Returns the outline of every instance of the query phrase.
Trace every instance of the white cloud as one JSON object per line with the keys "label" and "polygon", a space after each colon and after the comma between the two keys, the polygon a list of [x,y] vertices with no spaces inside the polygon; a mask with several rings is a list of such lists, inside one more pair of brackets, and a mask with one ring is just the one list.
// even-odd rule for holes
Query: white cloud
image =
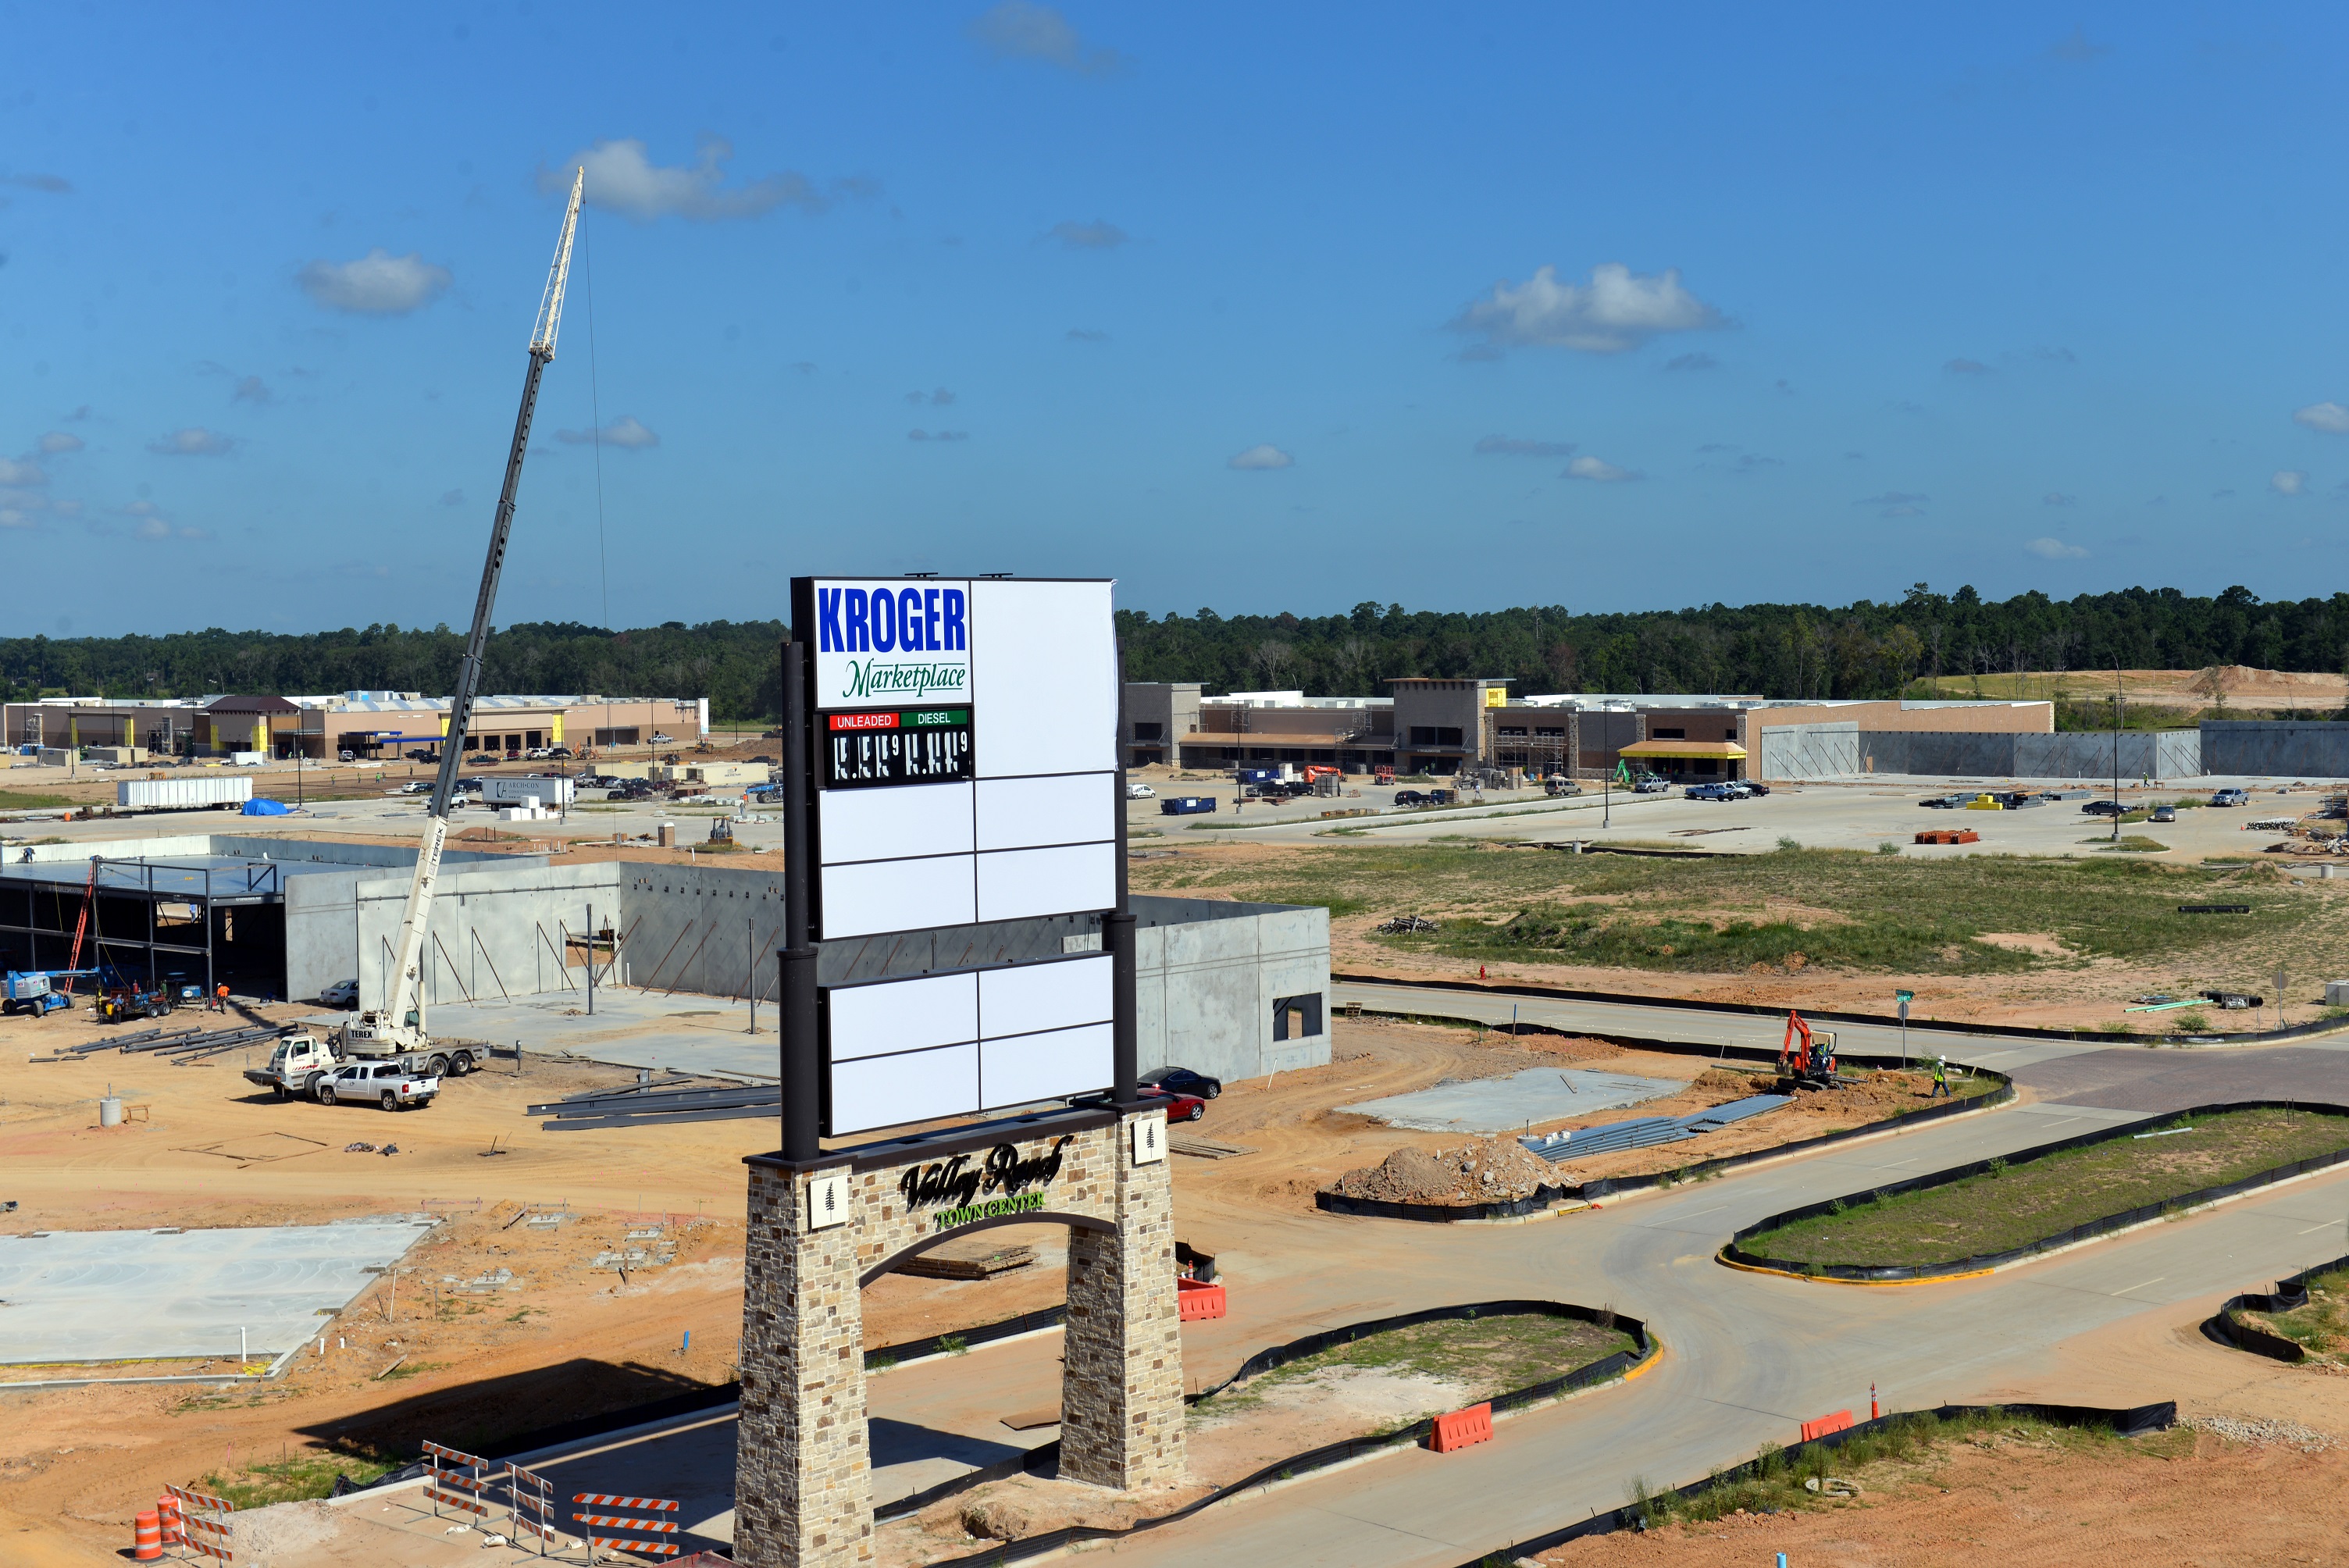
{"label": "white cloud", "polygon": [[1236,454],[1227,459],[1226,468],[1237,470],[1268,470],[1287,469],[1294,465],[1294,459],[1291,455],[1271,444],[1259,444]]}
{"label": "white cloud", "polygon": [[16,507],[0,506],[0,529],[11,530],[30,529],[38,526],[36,519],[26,511]]}
{"label": "white cloud", "polygon": [[44,434],[39,439],[38,449],[44,455],[58,455],[82,449],[86,444],[81,438],[69,433],[54,431]]}
{"label": "white cloud", "polygon": [[232,401],[250,401],[262,406],[274,401],[274,392],[258,375],[249,375],[239,378],[236,382],[232,396]]}
{"label": "white cloud", "polygon": [[36,463],[29,459],[13,460],[0,459],[0,487],[19,488],[44,485],[49,480],[47,472]]}
{"label": "white cloud", "polygon": [[630,449],[647,449],[660,445],[660,438],[657,433],[631,416],[619,416],[600,429],[558,429],[556,438],[561,442],[575,445],[600,445]]}
{"label": "white cloud", "polygon": [[149,444],[148,450],[160,455],[184,456],[215,456],[227,454],[235,443],[233,438],[201,427],[190,427],[168,434]]}
{"label": "white cloud", "polygon": [[1621,482],[1638,480],[1642,477],[1637,472],[1618,467],[1592,456],[1577,457],[1569,462],[1560,477],[1600,482]]}
{"label": "white cloud", "polygon": [[1117,226],[1097,218],[1091,224],[1066,221],[1054,225],[1046,237],[1058,239],[1065,248],[1077,250],[1096,249],[1112,249],[1126,242],[1131,237]]}
{"label": "white cloud", "polygon": [[2349,434],[2349,407],[2338,402],[2328,400],[2310,405],[2296,410],[2292,417],[2295,422],[2314,429],[2332,434]]}
{"label": "white cloud", "polygon": [[2304,470],[2277,470],[2271,478],[2271,488],[2279,494],[2289,497],[2297,497],[2304,492],[2308,477]]}
{"label": "white cloud", "polygon": [[1476,442],[1473,450],[1478,455],[1497,455],[1549,458],[1568,455],[1576,449],[1576,443],[1515,438],[1497,435],[1487,435]]}
{"label": "white cloud", "polygon": [[2085,559],[2090,554],[2086,549],[2049,537],[2042,537],[2029,542],[2023,547],[2028,552],[2047,560]]}
{"label": "white cloud", "polygon": [[1635,348],[1660,334],[1718,327],[1727,324],[1719,312],[1684,289],[1677,268],[1657,274],[1635,274],[1620,263],[1595,265],[1586,284],[1559,283],[1554,266],[1544,265],[1522,286],[1504,281],[1495,284],[1490,295],[1471,304],[1451,325],[1454,330],[1484,337],[1491,347],[1554,346],[1592,353],[1615,353]]}
{"label": "white cloud", "polygon": [[378,246],[360,258],[341,263],[318,259],[305,266],[296,276],[297,284],[320,306],[348,313],[369,315],[402,315],[427,305],[450,286],[454,278],[447,268],[423,262],[417,252],[396,257]]}
{"label": "white cloud", "polygon": [[1084,75],[1107,75],[1122,69],[1127,61],[1113,49],[1104,47],[1087,50],[1077,30],[1058,9],[1029,0],[1003,0],[969,24],[969,36],[997,58],[1030,58]]}
{"label": "white cloud", "polygon": [[[543,192],[567,195],[575,170],[585,170],[584,200],[588,203],[646,223],[671,214],[696,222],[757,217],[787,204],[812,213],[825,211],[831,201],[805,175],[786,170],[728,189],[723,165],[733,156],[733,147],[721,138],[702,138],[692,165],[661,166],[651,163],[645,142],[635,138],[600,140],[555,169],[542,170],[537,182]],[[863,193],[872,189],[867,181],[834,181],[836,193]]]}

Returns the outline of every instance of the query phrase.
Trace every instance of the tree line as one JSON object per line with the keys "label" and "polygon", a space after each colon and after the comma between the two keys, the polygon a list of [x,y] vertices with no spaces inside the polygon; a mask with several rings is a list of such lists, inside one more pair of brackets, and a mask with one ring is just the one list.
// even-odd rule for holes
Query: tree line
{"label": "tree line", "polygon": [[[1459,614],[1363,603],[1343,615],[1118,613],[1128,679],[1202,682],[1209,692],[1297,688],[1316,696],[1381,696],[1393,676],[1509,677],[1516,693],[1747,694],[1783,698],[1887,697],[1937,678],[2128,668],[2193,669],[2236,664],[2291,671],[2349,673],[2349,594],[2267,603],[2239,585],[2210,598],[2143,587],[2057,601],[2035,591],[1992,603],[1968,585],[1946,595],[1918,583],[1897,600],[1830,606],[1794,603],[1578,615],[1562,604]],[[157,636],[0,639],[0,693],[16,701],[41,695],[182,696],[225,692],[288,695],[380,688],[448,694],[464,640],[444,624],[426,629],[381,624],[304,634],[209,630]],[[765,719],[776,712],[778,621],[674,623],[618,632],[572,623],[523,623],[496,630],[487,647],[483,691],[709,698],[715,719]]]}

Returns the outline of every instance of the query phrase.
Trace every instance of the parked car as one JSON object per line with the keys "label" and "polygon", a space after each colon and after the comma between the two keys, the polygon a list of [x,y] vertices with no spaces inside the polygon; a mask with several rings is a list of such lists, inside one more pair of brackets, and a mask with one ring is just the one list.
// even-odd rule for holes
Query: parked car
{"label": "parked car", "polygon": [[1129,799],[1147,799],[1155,798],[1154,788],[1145,783],[1131,782],[1126,786],[1125,798]]}
{"label": "parked car", "polygon": [[425,750],[411,755],[409,760],[418,764],[431,765],[437,766],[440,760],[440,753],[436,750]]}
{"label": "parked car", "polygon": [[320,1078],[314,1091],[320,1105],[373,1102],[388,1112],[428,1106],[440,1091],[440,1078],[416,1075],[409,1067],[398,1062],[356,1062]]}
{"label": "parked car", "polygon": [[552,756],[552,748],[545,747],[530,748],[525,754],[527,760],[541,760],[549,759]]}
{"label": "parked car", "polygon": [[1393,796],[1392,804],[1396,807],[1418,807],[1431,805],[1433,801],[1428,793],[1414,789],[1401,789]]}
{"label": "parked car", "polygon": [[2157,823],[2173,823],[2178,819],[2175,806],[2162,805],[2154,809],[2150,820]]}
{"label": "parked car", "polygon": [[414,779],[405,782],[399,789],[399,793],[405,795],[429,794],[434,787],[431,780]]}
{"label": "parked car", "polygon": [[764,754],[761,754],[753,757],[749,759],[752,765],[766,765],[772,766],[778,764],[775,757]]}
{"label": "parked car", "polygon": [[481,753],[467,758],[466,766],[479,768],[494,766],[502,759],[496,756],[489,753]]}
{"label": "parked car", "polygon": [[2082,812],[2095,816],[2116,817],[2123,814],[2125,809],[2118,803],[2109,799],[2088,801],[2082,806]]}
{"label": "parked car", "polygon": [[1431,805],[1448,805],[1455,803],[1458,799],[1458,791],[1454,789],[1438,789],[1427,791],[1427,802]]}
{"label": "parked car", "polygon": [[322,1005],[347,1009],[357,1008],[358,997],[358,982],[355,977],[332,984],[321,991],[317,999]]}
{"label": "parked car", "polygon": [[[1206,1100],[1197,1095],[1170,1090],[1156,1085],[1143,1083],[1139,1086],[1141,1099],[1147,1103],[1164,1102],[1166,1119],[1170,1124],[1180,1121],[1195,1122],[1203,1119],[1206,1109]],[[1073,1098],[1068,1102],[1073,1106],[1107,1105],[1111,1100],[1110,1091],[1092,1091]]]}
{"label": "parked car", "polygon": [[1218,1098],[1223,1086],[1219,1078],[1180,1067],[1169,1067],[1141,1074],[1139,1081],[1143,1085],[1162,1088],[1174,1093],[1196,1096],[1208,1099]]}
{"label": "parked car", "polygon": [[1728,801],[1739,798],[1728,784],[1718,782],[1688,785],[1683,791],[1683,798],[1689,799]]}
{"label": "parked car", "polygon": [[2209,803],[2214,807],[2232,807],[2247,805],[2249,799],[2248,790],[2230,788],[2217,790]]}
{"label": "parked car", "polygon": [[1767,796],[1770,792],[1769,787],[1764,783],[1754,780],[1740,780],[1741,784],[1750,796],[1758,797]]}
{"label": "parked car", "polygon": [[338,751],[338,760],[347,763],[354,762],[357,760],[357,753],[350,749],[346,748]]}
{"label": "parked car", "polygon": [[565,746],[557,746],[548,748],[547,756],[550,759],[567,760],[575,759],[573,749]]}
{"label": "parked car", "polygon": [[1632,786],[1633,792],[1641,794],[1657,793],[1668,793],[1671,786],[1668,780],[1659,777],[1648,776],[1637,779]]}

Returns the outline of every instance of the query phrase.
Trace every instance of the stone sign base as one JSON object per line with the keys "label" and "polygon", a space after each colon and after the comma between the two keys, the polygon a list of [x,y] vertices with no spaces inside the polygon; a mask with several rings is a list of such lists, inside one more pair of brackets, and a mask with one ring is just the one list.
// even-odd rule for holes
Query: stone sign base
{"label": "stone sign base", "polygon": [[1186,1474],[1179,1314],[1164,1112],[1097,1110],[1035,1117],[833,1154],[797,1165],[772,1155],[750,1157],[734,1558],[744,1568],[843,1568],[873,1560],[873,1508],[860,1289],[895,1264],[958,1234],[1008,1223],[1064,1223],[1071,1228],[1060,1473],[1121,1491],[1174,1483]]}

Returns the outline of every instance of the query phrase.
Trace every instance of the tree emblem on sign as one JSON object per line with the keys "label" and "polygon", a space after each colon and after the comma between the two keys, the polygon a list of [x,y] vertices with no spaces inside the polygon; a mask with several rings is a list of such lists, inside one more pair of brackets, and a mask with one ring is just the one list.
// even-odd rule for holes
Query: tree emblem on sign
{"label": "tree emblem on sign", "polygon": [[827,1182],[824,1187],[823,1193],[824,1209],[827,1216],[834,1212],[836,1206],[835,1197],[836,1191],[836,1182]]}
{"label": "tree emblem on sign", "polygon": [[1156,1126],[1155,1122],[1145,1123],[1145,1147],[1155,1149],[1155,1131]]}

